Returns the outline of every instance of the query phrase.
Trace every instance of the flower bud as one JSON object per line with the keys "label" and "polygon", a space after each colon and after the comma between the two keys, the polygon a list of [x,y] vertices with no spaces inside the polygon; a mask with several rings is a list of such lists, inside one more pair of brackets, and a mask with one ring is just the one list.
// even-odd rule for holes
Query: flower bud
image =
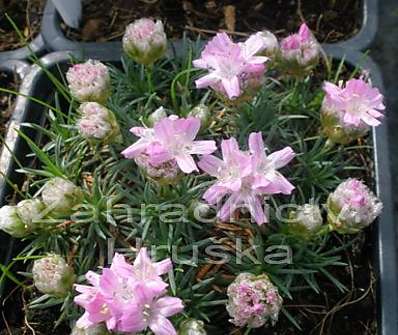
{"label": "flower bud", "polygon": [[51,179],[43,186],[42,193],[42,198],[44,203],[53,214],[62,216],[67,215],[73,213],[73,208],[80,203],[83,199],[83,194],[81,188],[75,185],[71,182],[67,180],[60,177],[56,177]]}
{"label": "flower bud", "polygon": [[66,76],[71,94],[74,98],[81,102],[93,101],[104,104],[111,93],[110,85],[111,85],[109,72],[107,67],[99,61],[93,60],[89,60],[84,63],[73,65],[67,72]]}
{"label": "flower bud", "polygon": [[173,184],[177,182],[180,176],[180,170],[175,160],[170,160],[161,164],[157,166],[152,165],[149,160],[149,156],[144,153],[142,153],[134,159],[136,163],[142,170],[145,175],[149,178],[161,184]]}
{"label": "flower bud", "polygon": [[85,102],[78,108],[82,116],[77,124],[81,135],[89,140],[102,142],[107,144],[120,140],[120,129],[114,114],[107,108],[95,102]]}
{"label": "flower bud", "polygon": [[153,127],[156,123],[163,119],[167,117],[167,114],[164,108],[165,107],[159,107],[159,108],[154,111],[154,112],[150,114],[147,121],[148,121],[147,123],[149,127]]}
{"label": "flower bud", "polygon": [[155,23],[153,20],[146,18],[141,18],[128,25],[122,41],[123,43],[123,48],[127,55],[139,64],[148,65],[152,64],[163,56],[167,49],[167,38],[164,30],[163,23],[158,19]]}
{"label": "flower bud", "polygon": [[50,255],[34,261],[32,272],[35,287],[42,293],[60,297],[66,296],[68,292],[70,292],[75,279],[74,273],[72,269],[60,255]]}
{"label": "flower bud", "polygon": [[319,44],[306,24],[302,24],[298,33],[290,35],[281,41],[280,56],[280,65],[282,70],[291,75],[301,77],[307,75],[318,63],[321,50],[320,44]]}
{"label": "flower bud", "polygon": [[300,206],[294,211],[290,213],[290,220],[289,231],[305,236],[307,236],[315,232],[322,226],[323,222],[321,212],[319,206],[311,204],[307,204]]}
{"label": "flower bud", "polygon": [[279,43],[277,37],[271,32],[267,30],[266,30],[259,32],[255,34],[260,37],[262,39],[263,43],[263,49],[260,53],[260,54],[271,58],[271,59],[278,54],[279,50]]}
{"label": "flower bud", "polygon": [[334,192],[330,194],[327,201],[328,217],[328,223],[332,229],[344,234],[356,233],[368,226],[380,215],[383,206],[379,199],[370,191],[368,187],[359,180],[350,178],[339,185]]}
{"label": "flower bud", "polygon": [[207,335],[207,333],[204,327],[204,325],[203,321],[193,319],[189,319],[182,322],[178,334],[181,335]]}
{"label": "flower bud", "polygon": [[0,229],[12,236],[20,238],[25,236],[29,234],[29,229],[30,227],[26,225],[21,219],[18,214],[16,206],[4,206],[0,208]]}
{"label": "flower bud", "polygon": [[250,273],[240,273],[237,277],[227,288],[228,302],[226,308],[231,317],[230,322],[239,327],[259,328],[269,323],[273,325],[277,322],[279,313],[282,306],[283,300],[279,294],[277,289],[271,282],[266,274],[256,276]]}
{"label": "flower bud", "polygon": [[26,199],[28,200],[23,200],[18,203],[17,206],[5,206],[0,209],[0,229],[4,231],[14,237],[18,237],[19,238],[24,237],[31,233],[35,228],[35,221],[41,219],[45,208],[43,202],[38,199]]}
{"label": "flower bud", "polygon": [[101,325],[97,325],[87,328],[80,328],[76,326],[73,329],[71,333],[71,335],[111,335],[111,333],[107,330],[105,326]]}
{"label": "flower bud", "polygon": [[200,104],[195,107],[188,113],[188,117],[195,117],[200,119],[201,123],[201,127],[202,129],[206,129],[209,126],[210,116],[209,108],[204,104]]}

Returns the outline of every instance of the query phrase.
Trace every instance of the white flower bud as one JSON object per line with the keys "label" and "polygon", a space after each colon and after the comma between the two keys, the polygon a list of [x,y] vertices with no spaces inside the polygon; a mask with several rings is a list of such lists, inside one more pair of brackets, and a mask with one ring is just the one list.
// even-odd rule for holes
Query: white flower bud
{"label": "white flower bud", "polygon": [[195,107],[189,112],[188,116],[199,118],[201,121],[201,128],[204,129],[208,127],[209,126],[210,114],[209,109],[206,105],[202,104],[200,104]]}
{"label": "white flower bud", "polygon": [[164,55],[167,49],[167,39],[162,22],[158,20],[155,23],[153,20],[146,18],[137,20],[127,26],[126,31],[123,37],[123,48],[127,55],[139,64],[148,65],[152,64]]}
{"label": "white flower bud", "polygon": [[266,30],[259,32],[255,34],[261,38],[263,42],[263,48],[260,54],[268,57],[272,58],[278,53],[279,49],[279,43],[277,37],[271,32],[267,30]]}
{"label": "white flower bud", "polygon": [[57,255],[50,255],[34,261],[32,272],[35,287],[41,292],[45,294],[62,297],[71,291],[75,278],[74,272],[61,256]]}
{"label": "white flower bud", "polygon": [[0,210],[0,229],[12,236],[20,238],[25,236],[29,234],[29,228],[21,219],[18,214],[16,206],[3,206]]}
{"label": "white flower bud", "polygon": [[383,206],[379,199],[371,192],[367,186],[357,179],[349,179],[339,185],[334,192],[329,195],[327,203],[328,213],[328,221],[331,228],[341,233],[355,233],[368,226],[380,215]]}
{"label": "white flower bud", "polygon": [[306,204],[301,206],[298,206],[296,210],[291,213],[290,217],[293,222],[291,228],[293,229],[298,226],[302,229],[304,234],[309,233],[315,232],[323,223],[321,212],[319,206],[311,204]]}
{"label": "white flower bud", "polygon": [[67,72],[66,76],[72,96],[80,102],[93,101],[101,103],[105,103],[111,92],[110,85],[111,85],[109,72],[107,67],[99,61],[93,60],[89,60],[84,63],[73,65]]}
{"label": "white flower bud", "polygon": [[72,213],[75,206],[81,202],[83,198],[83,194],[80,188],[75,185],[71,182],[65,179],[58,177],[54,177],[56,178],[51,179],[43,186],[42,193],[42,198],[44,203],[51,212],[52,213],[58,215],[68,215]]}
{"label": "white flower bud", "polygon": [[95,102],[86,102],[79,107],[79,111],[82,115],[80,119],[77,124],[79,129],[80,134],[84,137],[90,140],[96,141],[100,141],[104,143],[110,143],[119,140],[120,136],[120,129],[114,114],[110,110],[103,106]]}
{"label": "white flower bud", "polygon": [[204,322],[199,320],[191,319],[189,319],[182,322],[178,334],[181,335],[207,335],[207,333],[204,327]]}

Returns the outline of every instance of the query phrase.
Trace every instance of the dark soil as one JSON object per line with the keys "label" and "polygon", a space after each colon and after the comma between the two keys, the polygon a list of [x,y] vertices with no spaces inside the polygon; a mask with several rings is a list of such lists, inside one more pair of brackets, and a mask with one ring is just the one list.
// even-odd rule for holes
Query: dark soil
{"label": "dark soil", "polygon": [[7,14],[16,25],[26,41],[30,41],[35,37],[36,37],[40,29],[42,13],[44,8],[45,0],[0,0],[0,51],[13,50],[24,46],[25,42],[22,40],[13,26],[7,18],[5,14]]}
{"label": "dark soil", "polygon": [[[0,92],[0,137],[2,137],[7,127],[7,123],[12,113],[15,101],[15,95],[6,93]],[[11,75],[0,71],[0,87],[11,90],[17,90],[19,80]]]}
{"label": "dark soil", "polygon": [[213,35],[217,30],[226,30],[235,35],[244,36],[253,32],[265,29],[270,30],[283,37],[291,32],[296,31],[301,22],[306,21],[314,32],[319,41],[331,43],[347,39],[357,33],[361,27],[362,21],[361,9],[362,0],[252,0],[245,1],[237,0],[103,0],[99,2],[95,0],[85,0],[84,5],[82,30],[74,30],[62,25],[67,37],[74,40],[85,41],[102,41],[119,40],[123,34],[127,24],[138,18],[145,17],[161,18],[165,23],[168,36],[177,38],[181,37],[184,31],[191,37],[199,35],[206,37]]}

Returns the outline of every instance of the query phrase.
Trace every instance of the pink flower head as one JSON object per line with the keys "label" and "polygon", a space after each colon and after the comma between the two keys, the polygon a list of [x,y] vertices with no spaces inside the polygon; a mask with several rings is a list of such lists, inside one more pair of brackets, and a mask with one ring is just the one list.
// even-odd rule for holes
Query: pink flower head
{"label": "pink flower head", "polygon": [[88,328],[104,322],[109,331],[125,332],[141,331],[149,326],[156,335],[163,335],[161,325],[167,324],[168,329],[174,329],[172,325],[166,318],[182,311],[183,307],[181,299],[164,296],[167,285],[160,276],[172,269],[170,258],[154,264],[149,257],[146,249],[142,247],[133,265],[127,263],[122,255],[116,254],[110,268],[104,268],[101,275],[90,271],[86,275],[87,280],[92,286],[80,285],[75,285],[76,290],[81,294],[75,297],[75,303],[85,308],[85,314],[77,321],[77,326],[81,328]]}
{"label": "pink flower head", "polygon": [[338,86],[326,81],[323,87],[326,94],[324,102],[324,108],[335,114],[343,126],[363,127],[366,125],[373,126],[377,126],[382,123],[378,120],[384,116],[380,111],[385,109],[383,102],[383,96],[378,89],[371,86],[371,84],[362,79],[350,79],[345,85],[341,82]]}
{"label": "pink flower head", "polygon": [[220,220],[229,220],[238,207],[247,207],[255,220],[259,225],[268,222],[262,207],[262,199],[267,195],[279,193],[290,194],[294,188],[277,170],[290,162],[294,155],[293,150],[289,147],[272,154],[267,157],[264,151],[264,145],[261,137],[261,133],[251,133],[249,139],[250,152],[243,152],[239,149],[238,144],[235,138],[222,141],[221,147],[223,160],[211,155],[204,156],[198,164],[201,169],[212,176],[217,178],[217,182],[213,185],[204,193],[203,198],[210,204],[215,204],[223,199],[226,195],[230,195],[218,213]]}
{"label": "pink flower head", "polygon": [[370,191],[368,187],[359,180],[355,179],[348,179],[340,184],[333,193],[330,194],[327,202],[328,210],[328,218],[329,222],[335,229],[344,233],[358,232],[362,228],[369,226],[380,214],[383,206],[379,199]]}
{"label": "pink flower head", "polygon": [[122,40],[124,50],[132,59],[141,64],[148,65],[153,63],[164,55],[167,49],[167,38],[164,29],[163,23],[158,19],[155,23],[152,19],[146,18],[141,18],[128,25]]}
{"label": "pink flower head", "polygon": [[192,155],[197,154],[203,155],[213,153],[216,149],[215,142],[208,140],[195,141],[196,136],[200,128],[200,119],[195,117],[181,118],[173,118],[167,117],[155,123],[154,128],[149,128],[137,127],[130,129],[133,133],[142,138],[121,153],[127,158],[136,158],[140,154],[145,153],[149,158],[149,162],[154,166],[159,166],[164,163],[170,161],[175,161],[181,170],[185,173],[190,173],[198,170]]}
{"label": "pink flower head", "polygon": [[300,65],[306,66],[318,59],[320,51],[320,46],[319,44],[308,27],[304,22],[300,27],[298,33],[289,36],[285,38],[281,41],[281,55],[284,60],[297,62]]}
{"label": "pink flower head", "polygon": [[235,43],[224,33],[218,33],[206,46],[202,52],[201,57],[193,62],[195,67],[209,70],[210,73],[197,80],[196,83],[197,88],[211,87],[220,93],[226,95],[229,99],[238,98],[252,79],[258,79],[264,74],[265,68],[264,64],[269,58],[255,55],[264,50],[264,42],[262,38],[255,35],[251,37],[244,43]]}
{"label": "pink flower head", "polygon": [[74,65],[67,70],[66,78],[68,82],[70,91],[74,98],[81,102],[94,102],[105,103],[110,94],[110,75],[107,67],[99,61],[93,60],[89,60],[84,63]]}
{"label": "pink flower head", "polygon": [[247,326],[253,328],[258,328],[270,323],[272,326],[277,320],[283,301],[276,288],[265,274],[258,276],[248,273],[240,273],[234,281],[228,286],[227,293],[228,297],[227,310],[231,317],[230,322],[239,327],[243,327]]}

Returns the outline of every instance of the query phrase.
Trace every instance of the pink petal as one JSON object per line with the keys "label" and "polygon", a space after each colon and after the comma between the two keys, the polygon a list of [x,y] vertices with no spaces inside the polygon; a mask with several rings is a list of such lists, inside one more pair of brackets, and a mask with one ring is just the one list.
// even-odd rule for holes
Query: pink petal
{"label": "pink petal", "polygon": [[149,324],[149,327],[155,335],[177,335],[177,333],[174,327],[170,321],[166,318],[160,315],[159,315],[152,317]]}
{"label": "pink petal", "polygon": [[198,165],[200,169],[214,177],[218,176],[221,168],[222,168],[224,164],[222,160],[214,156],[210,155],[207,155],[202,157],[200,161],[199,160]]}
{"label": "pink petal", "polygon": [[169,317],[179,313],[184,309],[184,306],[181,299],[173,297],[163,297],[158,299],[155,305],[156,312],[161,314],[161,315],[165,317]]}
{"label": "pink petal", "polygon": [[295,157],[295,153],[291,147],[285,147],[284,149],[274,152],[266,158],[272,162],[275,169],[278,169],[285,166],[286,165]]}
{"label": "pink petal", "polygon": [[98,286],[99,284],[100,279],[100,275],[92,271],[88,271],[85,276],[87,280],[90,284],[94,286]]}
{"label": "pink petal", "polygon": [[132,159],[134,158],[141,153],[144,152],[148,145],[148,143],[142,140],[139,140],[133,144],[121,152],[121,153],[124,157],[128,159]]}
{"label": "pink petal", "polygon": [[252,217],[253,217],[258,225],[262,225],[268,221],[266,217],[260,200],[259,197],[255,196],[256,195],[251,195],[246,198],[245,201],[248,207]]}
{"label": "pink petal", "polygon": [[353,124],[351,125],[359,126],[361,120],[358,116],[351,113],[345,113],[344,116],[343,120],[348,124]]}
{"label": "pink petal", "polygon": [[192,147],[192,148],[190,151],[191,154],[195,154],[206,155],[210,154],[217,150],[217,148],[215,142],[216,141],[208,140],[203,140],[201,141],[197,141],[193,142]]}
{"label": "pink petal", "polygon": [[194,171],[198,171],[198,169],[196,165],[194,160],[193,160],[192,156],[185,154],[181,154],[175,157],[177,164],[179,167],[183,172],[188,174]]}
{"label": "pink petal", "polygon": [[222,140],[221,147],[222,154],[225,162],[233,161],[236,156],[236,153],[240,151],[239,148],[238,144],[235,138],[232,137],[232,138],[226,140]]}
{"label": "pink petal", "polygon": [[215,204],[216,203],[224,197],[229,191],[224,187],[217,184],[216,184],[212,186],[204,193],[203,198],[204,199],[205,199],[207,203],[211,204]]}
{"label": "pink petal", "polygon": [[188,117],[190,118],[176,120],[174,121],[175,125],[175,131],[180,133],[180,132],[184,134],[186,139],[193,140],[194,140],[196,136],[200,129],[201,122],[199,118],[193,117]]}
{"label": "pink petal", "polygon": [[170,258],[165,259],[165,260],[155,263],[154,264],[156,271],[157,275],[159,276],[168,273],[171,269],[172,271],[173,266]]}
{"label": "pink petal", "polygon": [[235,193],[230,196],[217,214],[218,217],[223,221],[230,221],[231,218],[238,207],[240,200],[241,200],[239,194]]}
{"label": "pink petal", "polygon": [[86,312],[77,320],[76,325],[77,327],[85,329],[90,327],[96,324],[92,322],[88,319],[89,314]]}
{"label": "pink petal", "polygon": [[362,115],[362,120],[367,124],[371,126],[378,126],[382,123],[380,121],[370,115],[366,114]]}
{"label": "pink petal", "polygon": [[205,88],[214,85],[219,82],[220,78],[213,73],[210,73],[200,78],[195,81],[195,84],[197,88]]}
{"label": "pink petal", "polygon": [[265,150],[264,143],[262,137],[262,133],[260,132],[254,133],[254,132],[249,135],[249,148],[251,153],[257,155],[261,156],[265,156]]}
{"label": "pink petal", "polygon": [[235,76],[230,79],[222,79],[222,84],[229,98],[231,99],[239,96],[241,92],[240,90],[240,86],[238,77],[236,76]]}
{"label": "pink petal", "polygon": [[268,178],[269,176],[270,183],[269,185],[263,188],[261,188],[261,191],[267,194],[276,194],[280,193],[288,195],[289,194],[293,191],[295,187],[284,177],[280,174],[280,173],[276,172],[274,173],[276,174],[267,176]]}
{"label": "pink petal", "polygon": [[115,253],[112,262],[110,269],[116,273],[121,275],[122,276],[127,278],[127,277],[131,276],[134,272],[133,266],[126,262],[125,258],[122,254]]}
{"label": "pink petal", "polygon": [[148,128],[142,127],[132,127],[129,131],[138,137],[142,137],[145,133],[146,132],[148,131]]}

